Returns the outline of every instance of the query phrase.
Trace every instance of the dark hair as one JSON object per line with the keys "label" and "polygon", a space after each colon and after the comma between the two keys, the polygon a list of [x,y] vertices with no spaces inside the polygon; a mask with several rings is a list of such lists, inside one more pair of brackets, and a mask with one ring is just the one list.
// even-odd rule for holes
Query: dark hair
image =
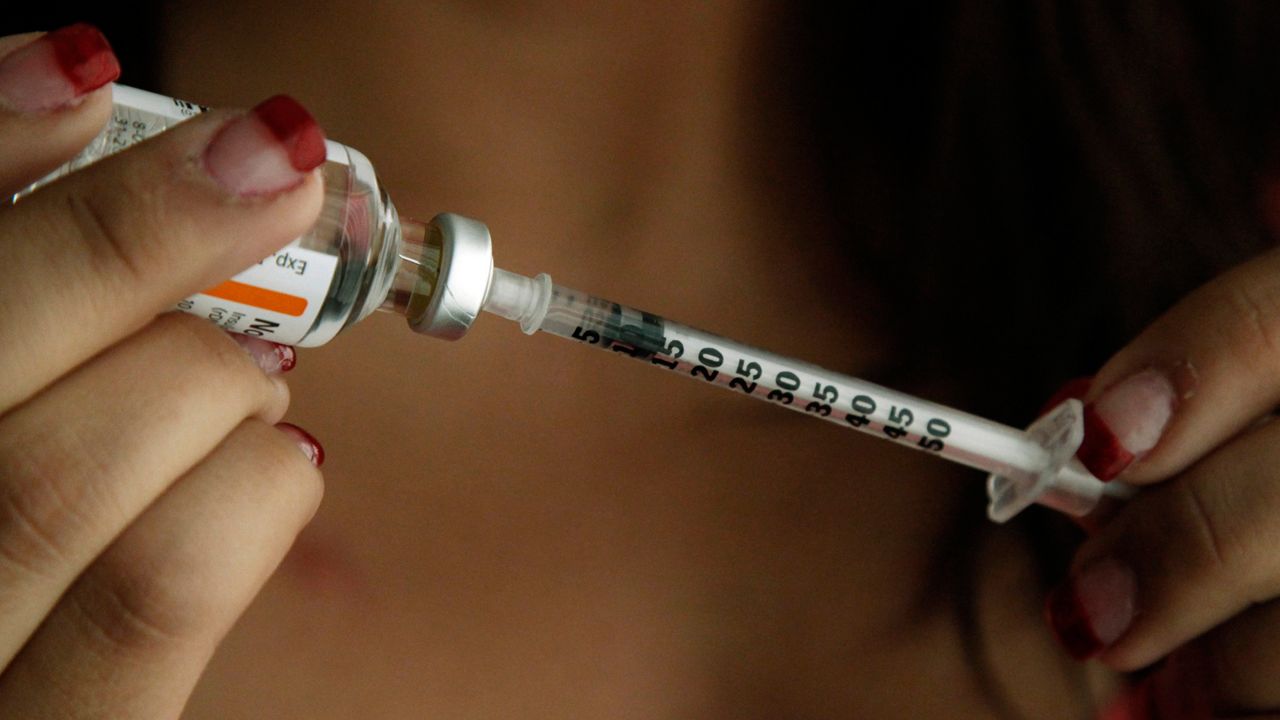
{"label": "dark hair", "polygon": [[826,210],[839,220],[851,260],[879,282],[895,325],[904,382],[942,376],[954,380],[936,392],[1005,422],[1024,423],[1056,386],[1075,376],[1090,373],[1179,296],[1269,243],[1258,209],[1260,181],[1275,144],[1280,13],[1275,4],[1137,0],[994,2],[974,0],[910,9],[896,3],[861,3],[857,9],[813,2],[801,20],[797,102],[808,104],[809,134],[822,159]]}
{"label": "dark hair", "polygon": [[[1259,0],[1081,0],[1077,2],[957,0],[941,3],[808,3],[777,8],[775,61],[786,66],[786,84],[762,93],[771,107],[792,111],[793,144],[817,161],[821,212],[836,220],[833,236],[861,277],[877,284],[898,363],[881,374],[883,382],[1014,425],[1024,425],[1063,382],[1092,372],[1157,316],[1196,286],[1271,244],[1260,209],[1262,184],[1275,157],[1280,83],[1280,5]],[[975,536],[981,532],[976,483],[974,512],[958,517],[954,542],[938,560],[963,623],[971,656],[986,661],[973,595]],[[1046,511],[1014,524],[1041,556],[1045,586],[1060,578],[1076,538],[1064,522]],[[978,670],[994,710],[1011,717],[997,678]]]}

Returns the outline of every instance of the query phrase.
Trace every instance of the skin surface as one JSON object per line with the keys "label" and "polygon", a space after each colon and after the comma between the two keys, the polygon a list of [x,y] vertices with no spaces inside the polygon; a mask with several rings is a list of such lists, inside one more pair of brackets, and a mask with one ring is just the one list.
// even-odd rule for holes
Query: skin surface
{"label": "skin surface", "polygon": [[[0,208],[0,378],[0,717],[163,717],[191,717],[996,717],[1086,718],[1116,687],[1111,671],[1150,670],[1103,718],[1273,717],[1280,704],[1279,456],[1273,412],[1280,400],[1280,250],[1259,255],[1185,296],[1073,390],[1089,413],[1084,446],[1141,494],[1086,520],[1090,533],[1047,603],[1054,633],[1087,667],[1070,663],[1043,625],[1038,572],[1017,535],[985,525],[957,532],[979,479],[928,457],[544,337],[529,339],[490,317],[457,345],[412,337],[393,316],[373,318],[328,347],[300,354],[291,408],[285,352],[238,344],[201,319],[163,311],[277,248],[312,224],[320,206],[319,127],[369,153],[406,216],[454,209],[489,221],[502,265],[528,274],[546,269],[573,285],[859,375],[903,362],[884,351],[902,333],[859,275],[822,251],[837,234],[813,208],[813,167],[785,141],[801,131],[770,91],[776,27],[762,8],[701,3],[685,8],[474,4],[405,8],[326,5],[188,9],[169,15],[161,91],[221,107]],[[0,194],[10,194],[66,160],[95,134],[109,111],[110,89],[67,79],[87,67],[113,68],[105,43],[67,54],[56,32],[25,53],[8,53],[34,37],[0,38]],[[310,433],[327,443],[329,500],[317,517],[324,455]],[[971,594],[943,581],[972,572]],[[1262,202],[1277,205],[1275,187],[1259,179]],[[968,600],[977,624],[961,621]]]}
{"label": "skin surface", "polygon": [[[304,717],[989,717],[962,652],[953,608],[929,594],[938,553],[959,494],[978,492],[979,478],[914,453],[545,337],[524,338],[515,326],[486,316],[456,345],[413,336],[395,316],[375,315],[324,348],[300,352],[289,419],[311,430],[326,446],[327,501],[274,578],[216,655],[188,708],[188,718]],[[746,341],[857,374],[885,361],[851,278],[832,283],[820,251],[792,239],[824,228],[750,169],[768,151],[749,142],[748,94],[762,32],[760,13],[715,2],[654,13],[647,7],[469,5],[371,10],[324,2],[301,14],[289,6],[184,8],[169,19],[163,91],[213,105],[241,105],[285,91],[306,103],[330,135],[370,156],[403,215],[424,217],[450,209],[489,223],[499,265],[590,290]],[[1042,718],[1079,716],[1078,680],[1042,625],[1037,592],[1007,593],[1010,584],[1035,587],[1026,560],[1007,539],[990,541],[989,607],[1000,668],[1018,677],[1015,704]],[[931,693],[912,692],[928,676]]]}

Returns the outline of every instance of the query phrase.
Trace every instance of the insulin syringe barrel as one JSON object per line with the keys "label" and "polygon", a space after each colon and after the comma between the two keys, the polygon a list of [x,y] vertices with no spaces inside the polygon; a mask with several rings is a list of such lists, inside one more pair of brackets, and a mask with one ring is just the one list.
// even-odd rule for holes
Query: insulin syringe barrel
{"label": "insulin syringe barrel", "polygon": [[[318,346],[379,308],[404,313],[416,331],[451,339],[461,336],[479,311],[490,273],[475,258],[482,254],[491,268],[489,235],[483,225],[455,216],[442,216],[426,224],[402,220],[379,182],[371,162],[360,152],[340,143],[326,140],[326,162],[320,167],[325,193],[320,216],[312,228],[293,242],[223,283],[179,301],[175,308],[209,319],[225,329],[291,345]],[[15,197],[15,201],[37,187],[162,132],[207,110],[204,106],[116,84],[113,89],[113,111],[107,126],[78,156]],[[443,294],[441,280],[453,278],[456,287]]]}
{"label": "insulin syringe barrel", "polygon": [[901,393],[885,387],[762,350],[634,308],[552,283],[545,273],[531,279],[499,269],[495,273],[485,310],[519,322],[525,333],[546,332],[640,360],[649,364],[847,427],[881,435],[886,438],[944,456],[953,461],[990,472],[1032,472],[1044,466],[1049,458],[1041,449],[1027,442],[1022,431]]}
{"label": "insulin syringe barrel", "polygon": [[988,481],[990,518],[1003,523],[1033,501],[1079,517],[1093,510],[1106,491],[1104,485],[1071,459],[1083,438],[1080,402],[1069,400],[1023,431],[807,363],[787,358],[592,295],[553,284],[546,274],[531,278],[498,269],[494,273],[484,310],[518,322],[526,333],[546,332],[642,361],[653,366],[814,417],[900,443],[991,474]]}

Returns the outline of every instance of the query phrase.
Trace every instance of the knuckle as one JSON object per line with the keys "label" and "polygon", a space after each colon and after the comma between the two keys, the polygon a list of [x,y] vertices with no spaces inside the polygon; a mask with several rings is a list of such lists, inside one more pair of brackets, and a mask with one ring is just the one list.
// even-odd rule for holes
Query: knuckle
{"label": "knuckle", "polygon": [[1231,520],[1239,515],[1231,509],[1229,496],[1220,492],[1209,492],[1201,483],[1185,481],[1172,484],[1170,489],[1174,496],[1182,522],[1174,525],[1183,525],[1188,531],[1185,535],[1193,545],[1184,554],[1184,560],[1193,563],[1205,575],[1205,579],[1221,586],[1225,584],[1237,586],[1247,577],[1253,555],[1248,534],[1238,531],[1238,524]]}
{"label": "knuckle", "polygon": [[118,509],[104,489],[115,486],[111,478],[116,470],[95,460],[96,454],[84,452],[61,432],[9,434],[0,450],[0,560],[9,572],[16,571],[26,575],[44,576],[75,561],[75,539],[101,525],[101,517],[107,513],[117,513]]}
{"label": "knuckle", "polygon": [[68,215],[76,234],[85,243],[89,261],[120,269],[124,283],[148,282],[155,269],[165,267],[168,261],[171,243],[165,241],[172,233],[165,233],[162,196],[156,184],[142,182],[127,166],[112,173],[112,193],[97,193],[94,188],[73,186],[65,197]]}
{"label": "knuckle", "polygon": [[[139,532],[126,535],[85,570],[65,597],[88,641],[105,657],[156,656],[183,644],[200,644],[223,631],[229,620],[243,611],[245,589],[226,572],[241,573],[240,563],[228,564],[211,554],[207,542],[184,539],[175,542],[156,533]],[[299,515],[318,504],[321,485],[319,475],[280,432],[261,421],[247,420],[227,438],[222,451],[238,454],[253,464],[252,483],[258,489],[256,507],[265,502],[273,508],[296,508]]]}
{"label": "knuckle", "polygon": [[49,508],[47,502],[33,498],[31,493],[24,493],[5,487],[5,492],[0,495],[0,560],[11,579],[13,575],[45,577],[53,567],[61,566],[65,561],[65,551],[59,539],[60,534],[52,528],[65,525],[65,521],[54,520],[61,508]]}
{"label": "knuckle", "polygon": [[1226,303],[1235,321],[1230,325],[1234,330],[1232,341],[1226,346],[1235,349],[1239,357],[1250,365],[1257,365],[1260,361],[1273,368],[1280,357],[1280,285],[1264,281],[1246,281],[1225,284]]}
{"label": "knuckle", "polygon": [[224,612],[222,599],[215,588],[208,588],[198,580],[198,568],[175,567],[165,559],[144,554],[140,557],[113,550],[103,556],[83,574],[67,595],[70,605],[89,635],[110,653],[145,654],[195,640],[207,634]]}

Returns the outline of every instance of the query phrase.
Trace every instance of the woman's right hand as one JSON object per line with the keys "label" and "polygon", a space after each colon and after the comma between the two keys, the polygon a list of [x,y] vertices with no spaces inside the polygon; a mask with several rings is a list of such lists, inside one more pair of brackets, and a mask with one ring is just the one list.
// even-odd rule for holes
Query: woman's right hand
{"label": "woman's right hand", "polygon": [[[319,445],[292,426],[277,425],[288,405],[288,390],[278,375],[285,350],[261,340],[235,340],[206,320],[168,311],[178,300],[235,274],[300,235],[314,222],[321,204],[322,134],[308,114],[288,98],[275,98],[247,113],[211,112],[57,181],[0,210],[0,606],[0,717],[177,717],[216,645],[271,573],[320,502]],[[116,61],[96,29],[74,26],[54,33],[0,38],[0,194],[6,197],[64,163],[97,134],[109,117]]]}

